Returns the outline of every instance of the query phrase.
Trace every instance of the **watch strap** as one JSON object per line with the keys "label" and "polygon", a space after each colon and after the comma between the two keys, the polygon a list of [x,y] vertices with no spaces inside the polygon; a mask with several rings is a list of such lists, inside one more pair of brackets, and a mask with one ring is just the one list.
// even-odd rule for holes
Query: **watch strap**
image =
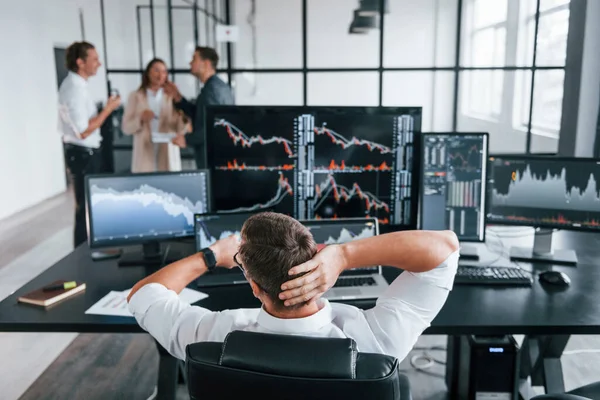
{"label": "watch strap", "polygon": [[208,247],[201,250],[200,251],[203,255],[205,263],[209,272],[214,270],[217,263],[215,253]]}

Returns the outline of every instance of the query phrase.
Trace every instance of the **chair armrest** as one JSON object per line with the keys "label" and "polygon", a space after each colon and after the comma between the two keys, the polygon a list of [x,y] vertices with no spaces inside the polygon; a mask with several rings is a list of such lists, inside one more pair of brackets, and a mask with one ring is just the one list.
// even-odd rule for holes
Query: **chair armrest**
{"label": "chair armrest", "polygon": [[567,393],[563,394],[548,394],[537,396],[536,396],[530,400],[594,400],[587,397],[582,397],[577,395],[569,394],[565,394]]}

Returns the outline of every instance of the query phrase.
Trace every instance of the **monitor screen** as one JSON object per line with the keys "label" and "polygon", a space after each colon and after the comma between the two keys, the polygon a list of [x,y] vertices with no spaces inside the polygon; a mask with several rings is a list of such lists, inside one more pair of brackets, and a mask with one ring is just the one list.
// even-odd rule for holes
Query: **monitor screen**
{"label": "monitor screen", "polygon": [[421,186],[421,204],[420,213],[422,229],[431,230],[442,230],[449,229],[455,232],[461,241],[484,241],[485,237],[486,184],[488,141],[488,135],[484,133],[428,133],[423,135],[423,162]]}
{"label": "monitor screen", "polygon": [[600,187],[597,183],[600,179],[600,160],[581,158],[565,158],[522,156],[490,156],[489,179],[490,203],[487,217],[490,223],[532,226],[546,228],[560,228],[596,231],[600,230]]}
{"label": "monitor screen", "polygon": [[194,236],[194,214],[205,213],[209,210],[208,185],[208,171],[199,170],[187,172],[91,176],[86,178],[86,193],[89,241],[91,247],[98,247],[136,244],[173,238]]}
{"label": "monitor screen", "polygon": [[325,220],[313,220],[299,221],[310,230],[316,243],[328,245],[333,244],[341,244],[360,239],[371,237],[378,235],[378,224],[377,219],[373,218],[363,219],[365,218],[353,218],[349,219]]}
{"label": "monitor screen", "polygon": [[377,218],[381,224],[399,225],[408,228],[416,226],[418,188],[417,184],[419,161],[421,108],[299,107],[218,107],[207,107],[207,135],[207,156],[209,168],[213,171],[212,190],[218,211],[257,211],[266,208],[293,216],[299,219],[369,217]]}
{"label": "monitor screen", "polygon": [[[322,220],[313,220],[299,221],[310,230],[316,243],[328,245],[335,244],[341,244],[356,240],[377,236],[379,233],[378,219],[374,218],[348,218],[344,219]],[[345,271],[343,275],[351,275],[360,274],[369,271],[378,270],[378,266],[373,267],[355,268],[349,271]]]}
{"label": "monitor screen", "polygon": [[244,222],[255,213],[242,212],[244,213],[210,214],[195,214],[195,227],[196,247],[197,251],[210,246],[218,240],[234,235],[240,235],[241,230]]}

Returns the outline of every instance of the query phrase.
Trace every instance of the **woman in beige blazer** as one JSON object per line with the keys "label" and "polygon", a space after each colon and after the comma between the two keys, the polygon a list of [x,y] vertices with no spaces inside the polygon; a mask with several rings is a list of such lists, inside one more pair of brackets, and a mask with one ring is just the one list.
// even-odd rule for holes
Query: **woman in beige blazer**
{"label": "woman in beige blazer", "polygon": [[173,106],[172,98],[163,93],[163,86],[167,79],[167,67],[163,60],[155,58],[149,62],[143,74],[141,86],[129,96],[128,102],[125,108],[122,124],[122,131],[126,134],[133,135],[133,151],[131,172],[177,171],[181,170],[181,159],[179,147],[172,144],[169,139],[166,143],[154,143],[152,139],[152,133],[157,132],[165,134],[171,134],[184,135],[186,128],[186,124],[182,116]]}

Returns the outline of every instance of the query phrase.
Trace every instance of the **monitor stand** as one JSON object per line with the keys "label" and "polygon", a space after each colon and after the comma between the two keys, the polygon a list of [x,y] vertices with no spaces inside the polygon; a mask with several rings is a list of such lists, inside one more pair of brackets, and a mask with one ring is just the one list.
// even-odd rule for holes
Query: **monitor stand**
{"label": "monitor stand", "polygon": [[535,229],[533,248],[525,247],[511,247],[510,252],[510,258],[514,260],[541,262],[556,264],[560,264],[573,265],[577,264],[578,259],[575,251],[568,249],[553,249],[552,242],[553,229]]}
{"label": "monitor stand", "polygon": [[164,266],[181,259],[180,254],[175,253],[168,246],[165,252],[161,251],[161,246],[159,242],[155,241],[143,243],[141,252],[124,252],[121,256],[118,263],[119,267],[136,266],[141,266],[157,268]]}
{"label": "monitor stand", "polygon": [[460,259],[473,260],[474,260],[478,261],[480,257],[479,252],[477,247],[472,245],[461,245],[460,250]]}

